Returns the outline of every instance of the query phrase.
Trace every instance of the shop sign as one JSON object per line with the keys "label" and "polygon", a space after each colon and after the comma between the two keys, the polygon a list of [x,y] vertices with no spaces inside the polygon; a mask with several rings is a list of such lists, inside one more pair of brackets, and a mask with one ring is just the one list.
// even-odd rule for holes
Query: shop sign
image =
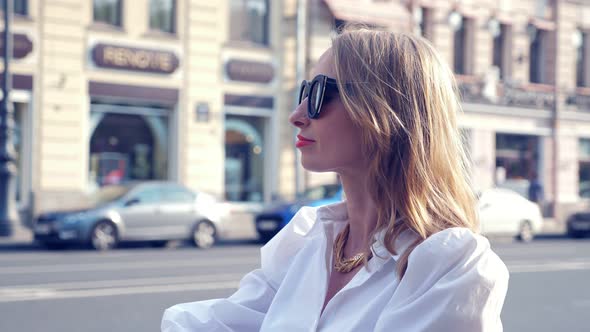
{"label": "shop sign", "polygon": [[[27,56],[33,49],[33,44],[27,35],[19,33],[14,33],[16,34],[12,34],[13,40],[12,39],[13,53],[13,58],[17,59],[21,59]],[[0,57],[3,57],[4,53],[4,46],[2,37],[0,39]],[[0,34],[3,34],[3,30],[1,33]]]}
{"label": "shop sign", "polygon": [[114,69],[146,72],[168,74],[172,73],[179,67],[179,60],[175,53],[168,51],[140,48],[122,46],[105,44],[99,43],[93,49],[92,55],[94,63],[99,67]]}
{"label": "shop sign", "polygon": [[274,69],[271,63],[237,60],[231,60],[226,63],[226,72],[229,79],[237,81],[242,81],[258,83],[268,83],[272,81],[274,77]]}

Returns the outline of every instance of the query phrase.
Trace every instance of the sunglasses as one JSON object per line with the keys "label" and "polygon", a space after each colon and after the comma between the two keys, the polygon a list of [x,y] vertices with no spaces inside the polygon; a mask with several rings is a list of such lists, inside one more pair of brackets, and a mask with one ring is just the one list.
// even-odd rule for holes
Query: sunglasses
{"label": "sunglasses", "polygon": [[303,80],[300,88],[298,104],[307,98],[307,111],[309,119],[317,119],[320,115],[322,104],[329,101],[334,95],[338,93],[338,88],[336,80],[325,75],[318,75],[310,82]]}

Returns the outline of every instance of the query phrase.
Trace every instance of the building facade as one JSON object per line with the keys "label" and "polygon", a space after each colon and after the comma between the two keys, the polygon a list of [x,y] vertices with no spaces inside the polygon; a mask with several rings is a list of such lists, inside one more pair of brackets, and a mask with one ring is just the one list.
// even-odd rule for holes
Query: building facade
{"label": "building facade", "polygon": [[464,100],[461,123],[472,158],[476,190],[502,184],[524,192],[535,175],[544,187],[546,215],[562,215],[581,202],[590,182],[590,26],[590,4],[586,1],[432,1],[310,0],[301,8],[296,0],[137,0],[15,0],[13,32],[15,48],[12,68],[16,129],[13,136],[17,157],[14,199],[25,224],[30,224],[33,216],[44,211],[80,205],[82,196],[106,184],[132,180],[171,179],[253,210],[277,196],[292,197],[296,191],[316,184],[337,181],[334,174],[310,174],[300,168],[294,144],[294,130],[288,123],[289,112],[294,108],[299,82],[327,47],[338,26],[349,21],[359,21],[393,30],[422,34],[438,48],[455,69]]}

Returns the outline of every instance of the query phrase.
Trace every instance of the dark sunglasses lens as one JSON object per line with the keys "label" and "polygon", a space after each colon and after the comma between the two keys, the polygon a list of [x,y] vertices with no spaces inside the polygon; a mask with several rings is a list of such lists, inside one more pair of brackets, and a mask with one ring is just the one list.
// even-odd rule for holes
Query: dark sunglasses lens
{"label": "dark sunglasses lens", "polygon": [[319,112],[321,106],[322,94],[322,86],[321,82],[317,81],[316,81],[311,85],[311,90],[309,94],[311,108],[310,111],[310,118],[316,118]]}
{"label": "dark sunglasses lens", "polygon": [[303,81],[301,85],[299,95],[299,99],[298,104],[302,104],[301,103],[308,95],[307,82],[305,81]]}

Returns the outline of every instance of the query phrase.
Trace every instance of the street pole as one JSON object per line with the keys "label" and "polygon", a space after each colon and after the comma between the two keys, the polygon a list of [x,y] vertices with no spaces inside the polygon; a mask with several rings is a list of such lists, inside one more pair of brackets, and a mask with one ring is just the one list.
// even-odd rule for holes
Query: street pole
{"label": "street pole", "polygon": [[12,189],[12,180],[15,173],[14,156],[14,148],[11,141],[11,137],[13,129],[13,109],[9,97],[12,84],[9,65],[12,55],[11,23],[13,8],[13,0],[5,0],[3,9],[4,13],[3,54],[4,66],[2,88],[2,99],[0,107],[0,236],[9,236],[13,234],[14,230],[14,223],[11,217],[11,207],[13,203],[11,199]]}
{"label": "street pole", "polygon": [[[560,118],[561,98],[559,88],[560,84],[559,65],[560,58],[559,47],[555,47],[554,54],[554,105],[552,121],[553,126],[552,135],[553,133],[552,142],[553,153],[552,164],[553,173],[552,180],[553,208],[552,214],[555,221],[560,222],[559,218],[561,217],[560,212],[561,210],[559,200],[559,188],[560,182],[559,178],[560,158]],[[556,19],[555,40],[556,45],[558,45],[561,26],[560,23],[560,10],[559,1],[554,2],[554,10]]]}
{"label": "street pole", "polygon": [[[304,78],[305,80],[307,57],[307,18],[308,20],[307,0],[298,0],[297,3],[296,49],[296,86],[295,107],[298,107],[297,103],[299,91],[299,85]],[[299,151],[293,144],[295,156],[294,160],[295,180],[295,191],[296,195],[301,194],[303,187],[303,177]],[[297,132],[297,128],[295,128],[295,135]]]}

